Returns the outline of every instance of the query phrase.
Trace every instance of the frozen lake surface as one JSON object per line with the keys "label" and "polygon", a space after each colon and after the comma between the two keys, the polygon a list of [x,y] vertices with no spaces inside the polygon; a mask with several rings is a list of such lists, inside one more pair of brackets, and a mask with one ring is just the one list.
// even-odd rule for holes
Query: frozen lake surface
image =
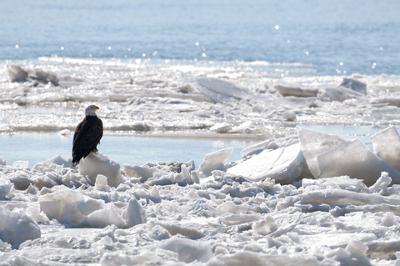
{"label": "frozen lake surface", "polygon": [[[275,266],[292,265],[314,266],[319,265],[398,265],[399,259],[400,173],[387,164],[400,169],[396,155],[400,147],[400,137],[395,128],[389,127],[370,137],[378,129],[371,127],[308,126],[319,132],[299,128],[299,142],[271,150],[262,142],[264,149],[246,160],[223,164],[229,154],[226,150],[213,153],[197,170],[190,164],[155,164],[144,166],[124,165],[121,169],[99,155],[89,156],[80,163],[78,169],[60,157],[28,167],[25,163],[5,164],[0,160],[0,265],[51,265],[60,261],[69,265],[97,265],[106,266],[129,265],[188,265],[210,266],[239,265],[265,265],[266,260]],[[169,158],[188,149],[201,153],[235,143],[213,144],[212,140],[157,138],[107,135],[101,149],[116,158],[117,154],[107,149],[111,146],[124,150],[140,146],[138,153],[153,153],[153,158],[159,159],[157,151],[161,154],[174,149]],[[14,142],[15,146],[9,148],[17,151],[25,139],[28,144],[35,143],[36,147],[28,146],[18,152],[26,155],[31,150],[42,151],[41,144],[70,147],[71,136],[60,140],[57,134],[19,133],[11,137],[3,135],[1,144]],[[320,131],[350,138],[357,136],[372,142],[375,154],[357,141],[346,141],[337,136],[324,134]]]}

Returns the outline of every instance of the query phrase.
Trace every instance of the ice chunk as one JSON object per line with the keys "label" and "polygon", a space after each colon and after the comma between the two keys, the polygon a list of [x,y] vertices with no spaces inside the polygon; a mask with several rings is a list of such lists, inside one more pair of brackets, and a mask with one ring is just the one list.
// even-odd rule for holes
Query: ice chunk
{"label": "ice chunk", "polygon": [[302,180],[302,188],[314,187],[319,189],[330,188],[338,188],[346,190],[348,190],[356,192],[363,192],[368,191],[368,188],[362,180],[358,179],[351,178],[348,176],[337,176],[339,177],[334,177],[315,179],[310,179],[306,178]]}
{"label": "ice chunk", "polygon": [[150,250],[146,250],[135,255],[127,255],[125,250],[118,251],[112,250],[111,252],[107,252],[102,255],[100,262],[100,266],[115,266],[128,265],[132,266],[137,265],[164,265],[171,266],[175,265],[177,266],[182,265],[177,263],[175,258],[173,262],[166,261],[167,256],[158,253],[167,253],[171,256],[170,251],[157,249],[152,249]]}
{"label": "ice chunk", "polygon": [[274,87],[279,93],[280,94],[285,97],[287,96],[304,97],[316,97],[319,91],[318,89],[303,89],[299,87],[298,87],[278,85]]}
{"label": "ice chunk", "polygon": [[286,111],[282,113],[282,117],[287,121],[296,121],[297,119],[296,113],[292,111]]}
{"label": "ice chunk", "polygon": [[247,265],[253,265],[284,266],[316,266],[320,265],[316,259],[312,257],[304,255],[300,256],[274,255],[265,255],[258,252],[242,251],[243,252],[238,252],[232,255],[226,255],[218,256],[208,263],[208,266],[215,266],[232,265],[236,266]]}
{"label": "ice chunk", "polygon": [[349,191],[341,189],[325,189],[321,190],[306,192],[298,196],[301,202],[305,204],[318,204],[341,205],[360,205],[387,204],[391,204],[396,205],[400,204],[400,199],[386,197],[376,194],[364,193]]}
{"label": "ice chunk", "polygon": [[0,200],[7,200],[9,196],[10,190],[11,192],[12,185],[9,180],[0,179]]}
{"label": "ice chunk", "polygon": [[137,200],[133,198],[128,204],[125,211],[117,207],[112,203],[107,204],[105,208],[97,210],[89,214],[86,220],[85,225],[92,227],[105,227],[109,225],[115,225],[120,228],[129,228],[135,225],[142,223],[146,221],[144,212]]}
{"label": "ice chunk", "polygon": [[213,170],[221,170],[224,168],[224,164],[229,157],[232,153],[233,152],[233,148],[231,147],[207,154],[206,155],[202,163],[201,164],[199,169],[204,175],[209,176]]}
{"label": "ice chunk", "polygon": [[248,89],[243,88],[226,81],[214,78],[199,78],[197,81],[198,86],[197,87],[200,92],[211,99],[212,101],[217,102],[221,102],[230,99],[237,99],[239,100],[245,98],[249,93]]}
{"label": "ice chunk", "polygon": [[108,185],[115,187],[117,187],[122,181],[120,170],[120,165],[107,157],[97,152],[95,153],[91,152],[86,158],[81,159],[79,164],[79,168],[80,174],[89,176],[88,177],[91,179],[93,186],[95,183],[97,175],[103,175],[107,177]]}
{"label": "ice chunk", "polygon": [[87,218],[85,219],[84,224],[89,226],[91,227],[102,228],[112,224],[116,225],[116,226],[121,228],[125,227],[125,222],[122,218],[120,213],[118,212],[118,208],[116,207],[112,204],[109,204],[102,208],[94,211],[87,215]]}
{"label": "ice chunk", "polygon": [[197,228],[191,228],[193,227],[192,224],[190,226],[186,226],[178,224],[172,224],[164,223],[160,225],[167,230],[168,230],[169,234],[174,235],[181,235],[193,240],[196,240],[201,238],[204,237],[204,234],[196,229]]}
{"label": "ice chunk", "polygon": [[387,188],[392,182],[392,178],[386,172],[382,172],[381,175],[381,177],[368,189],[372,192],[378,193]]}
{"label": "ice chunk", "polygon": [[31,217],[35,222],[43,224],[48,224],[50,221],[46,215],[40,210],[40,206],[39,203],[33,203],[26,209],[25,213]]}
{"label": "ice chunk", "polygon": [[[13,184],[15,189],[19,190],[23,190],[27,189],[32,182],[30,177],[29,174],[23,171],[17,171],[13,173],[12,173],[9,179]],[[1,199],[1,195],[0,197]]]}
{"label": "ice chunk", "polygon": [[231,128],[230,133],[243,133],[248,134],[252,133],[255,129],[254,122],[252,121],[246,121],[237,126]]}
{"label": "ice chunk", "polygon": [[146,122],[142,121],[137,121],[135,122],[130,125],[131,129],[135,131],[146,132],[151,130],[150,124],[149,126]]}
{"label": "ice chunk", "polygon": [[345,78],[342,80],[342,84],[341,82],[340,87],[343,87],[363,94],[367,94],[367,85],[364,83],[360,81],[353,79],[349,78]]}
{"label": "ice chunk", "polygon": [[266,141],[259,142],[257,143],[246,147],[241,150],[241,156],[244,157],[249,156],[255,154],[257,154],[266,149],[271,149],[273,150],[278,148],[279,146],[272,140],[264,140]]}
{"label": "ice chunk", "polygon": [[381,131],[380,131],[371,137],[373,146],[374,153],[380,158],[391,166],[400,171],[400,136],[397,131],[395,127],[389,127]]}
{"label": "ice chunk", "polygon": [[131,177],[140,177],[142,182],[144,182],[148,179],[153,176],[153,175],[156,170],[146,166],[134,166],[124,165],[123,168],[124,173],[128,176]]}
{"label": "ice chunk", "polygon": [[23,82],[27,81],[28,76],[28,72],[21,67],[17,65],[9,65],[7,69],[9,78],[11,82]]}
{"label": "ice chunk", "polygon": [[186,85],[181,86],[177,88],[177,91],[184,94],[193,93],[194,89],[193,88],[190,84],[186,84]]}
{"label": "ice chunk", "polygon": [[309,168],[314,177],[319,177],[320,172],[317,160],[318,155],[322,154],[336,147],[341,144],[345,143],[345,141],[337,136],[317,132],[305,129],[299,129],[299,138],[301,146],[301,149],[306,160],[307,164]]}
{"label": "ice chunk", "polygon": [[135,199],[131,199],[128,204],[128,206],[125,213],[126,221],[126,225],[127,227],[131,227],[138,224],[144,223],[146,220],[145,214],[143,209],[139,202]]}
{"label": "ice chunk", "polygon": [[261,235],[267,235],[277,230],[278,228],[274,220],[271,216],[267,216],[266,218],[260,221],[253,223],[252,228],[255,232]]}
{"label": "ice chunk", "polygon": [[322,93],[320,93],[319,98],[321,98],[321,100],[330,101],[336,101],[343,102],[343,101],[348,99],[360,97],[364,95],[364,94],[352,90],[344,87],[339,87],[335,88],[327,88],[322,91]]}
{"label": "ice chunk", "polygon": [[[135,199],[130,201],[126,208],[117,207],[114,203],[109,203],[105,204],[102,200],[93,199],[83,194],[76,190],[69,189],[65,187],[61,187],[56,187],[56,191],[43,195],[39,197],[40,210],[44,212],[48,218],[57,220],[67,226],[78,227],[84,226],[95,227],[105,227],[109,225],[115,225],[120,228],[125,228],[133,226],[137,224],[145,222],[145,215],[140,205]],[[103,176],[99,175],[100,179]]]}
{"label": "ice chunk", "polygon": [[319,177],[328,177],[346,175],[350,176],[350,177],[363,179],[367,185],[372,185],[380,176],[383,171],[388,172],[395,183],[399,183],[400,179],[400,173],[396,170],[388,165],[377,157],[371,152],[368,149],[360,140],[354,140],[341,145],[334,149],[318,156],[318,163],[320,171]]}
{"label": "ice chunk", "polygon": [[3,242],[0,237],[0,252],[7,252],[11,251],[12,248],[10,244],[6,242]]}
{"label": "ice chunk", "polygon": [[388,172],[392,178],[394,183],[400,182],[400,173],[373,154],[360,140],[345,141],[336,136],[329,135],[315,132],[309,130],[301,129],[299,133],[300,142],[308,167],[315,178],[341,176],[346,175],[355,178],[363,179],[367,185],[372,185],[380,176],[383,171]]}
{"label": "ice chunk", "polygon": [[173,237],[165,241],[161,247],[168,250],[178,253],[178,259],[183,262],[190,263],[195,261],[206,262],[211,258],[213,254],[212,251],[212,247],[209,242],[202,241],[198,240],[194,240],[183,238],[177,237]]}
{"label": "ice chunk", "polygon": [[330,254],[326,254],[329,256],[327,257],[333,257],[342,265],[365,266],[367,266],[372,265],[369,260],[369,259],[366,255],[367,248],[362,242],[358,241],[351,241],[346,247],[346,249],[339,248]]}
{"label": "ice chunk", "polygon": [[9,211],[4,208],[0,207],[0,239],[5,242],[11,244],[12,248],[18,248],[20,244],[27,240],[32,240],[41,237],[41,232],[39,226],[34,222],[32,218],[21,212]]}
{"label": "ice chunk", "polygon": [[[399,253],[400,247],[400,242],[397,238],[392,240],[381,240],[375,241],[368,243],[368,255],[377,256],[387,256],[390,254],[395,254],[398,259],[400,258],[400,251]],[[395,224],[398,225],[398,224],[399,223]]]}
{"label": "ice chunk", "polygon": [[382,218],[382,224],[385,226],[389,227],[395,225],[397,225],[399,222],[399,217],[390,212],[386,212]]}
{"label": "ice chunk", "polygon": [[157,240],[163,240],[167,239],[171,237],[168,231],[163,227],[159,225],[156,225],[152,227],[150,236],[151,236],[152,239]]}
{"label": "ice chunk", "polygon": [[49,159],[50,160],[43,162],[47,164],[52,164],[60,165],[64,167],[68,167],[71,168],[72,166],[72,161],[73,160],[69,159],[68,160],[64,158],[60,155],[59,155]]}
{"label": "ice chunk", "polygon": [[372,98],[370,99],[370,103],[375,104],[384,104],[392,106],[400,107],[400,98],[395,96],[391,96],[393,97],[386,97]]}
{"label": "ice chunk", "polygon": [[259,181],[268,178],[274,179],[278,182],[286,184],[293,182],[299,178],[305,166],[304,158],[299,144],[294,144],[287,147],[280,148],[272,151],[266,150],[228,169],[226,173],[236,176],[242,176],[254,181]]}
{"label": "ice chunk", "polygon": [[103,190],[108,187],[107,177],[102,175],[98,175],[96,178],[95,185],[96,189]]}
{"label": "ice chunk", "polygon": [[210,132],[211,131],[218,133],[228,133],[232,128],[232,126],[230,124],[226,123],[218,123],[216,124],[210,128]]}
{"label": "ice chunk", "polygon": [[15,65],[9,65],[7,71],[8,69],[8,75],[11,82],[25,82],[29,80],[39,82],[45,84],[51,83],[52,85],[57,86],[59,85],[59,80],[56,74],[52,73],[53,72],[44,71],[40,69],[35,69],[31,70],[27,69],[23,69],[21,66]]}
{"label": "ice chunk", "polygon": [[44,71],[40,69],[36,69],[29,71],[29,79],[34,80],[41,83],[46,84],[50,83],[55,86],[58,86],[59,84],[59,80],[56,74],[52,73],[53,72]]}
{"label": "ice chunk", "polygon": [[85,221],[87,215],[97,210],[102,209],[106,206],[103,201],[93,199],[83,195],[78,191],[69,189],[65,187],[58,187],[56,191],[40,196],[39,199],[40,209],[46,214],[48,218],[55,219],[64,224],[71,226],[78,226],[82,225]]}

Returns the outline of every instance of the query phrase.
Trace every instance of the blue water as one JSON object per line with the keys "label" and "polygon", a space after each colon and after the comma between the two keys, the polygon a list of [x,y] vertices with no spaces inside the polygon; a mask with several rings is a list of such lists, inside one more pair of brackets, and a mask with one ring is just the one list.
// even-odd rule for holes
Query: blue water
{"label": "blue water", "polygon": [[[255,142],[249,142],[234,140],[206,139],[179,138],[162,138],[150,137],[128,136],[106,135],[102,139],[98,148],[100,152],[108,156],[114,160],[122,164],[139,165],[150,162],[169,162],[173,161],[186,162],[191,160],[195,161],[196,167],[200,164],[207,153],[213,152],[226,147],[233,147],[234,151],[229,159],[234,161],[240,158],[240,149],[249,144]],[[61,154],[66,159],[71,158],[72,140],[72,136],[65,137],[61,137],[54,133],[19,133],[14,135],[0,135],[0,159],[5,159],[9,164],[19,160],[29,161],[31,165],[44,161]]]}
{"label": "blue water", "polygon": [[[102,139],[98,147],[100,152],[108,156],[122,164],[139,165],[151,162],[169,162],[173,161],[186,162],[193,159],[198,167],[206,154],[223,148],[232,147],[235,149],[228,161],[235,161],[241,158],[240,151],[243,147],[259,142],[255,140],[212,139],[190,138],[180,138],[132,136],[109,135],[105,135]],[[57,155],[61,155],[65,158],[71,158],[72,136],[62,137],[54,133],[18,133],[14,135],[0,134],[0,159],[5,159],[9,164],[19,160],[28,161],[32,165],[49,159]],[[372,145],[370,137],[381,129],[367,126],[339,126],[331,125],[327,126],[309,125],[307,126],[300,126],[300,128],[305,128],[327,134],[331,134],[339,136],[345,139],[350,139],[359,138],[370,147]]]}
{"label": "blue water", "polygon": [[394,0],[248,0],[101,0],[71,0],[65,1],[43,0],[0,0],[0,59],[27,59],[54,55],[72,57],[121,58],[141,58],[232,61],[237,60],[251,61],[260,60],[272,62],[295,62],[313,65],[318,74],[356,73],[375,74],[383,73],[400,75],[400,0]]}

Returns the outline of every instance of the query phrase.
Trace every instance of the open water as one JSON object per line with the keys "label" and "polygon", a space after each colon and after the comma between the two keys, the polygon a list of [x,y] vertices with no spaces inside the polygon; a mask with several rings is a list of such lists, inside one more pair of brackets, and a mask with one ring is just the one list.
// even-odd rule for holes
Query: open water
{"label": "open water", "polygon": [[316,75],[325,74],[400,74],[400,1],[396,0],[285,0],[216,0],[112,0],[72,0],[64,1],[42,0],[1,0],[0,5],[0,59],[33,59],[43,56],[57,56],[87,58],[146,58],[154,60],[174,59],[178,60],[243,61],[262,61],[276,63],[297,63],[303,65],[311,65]]}

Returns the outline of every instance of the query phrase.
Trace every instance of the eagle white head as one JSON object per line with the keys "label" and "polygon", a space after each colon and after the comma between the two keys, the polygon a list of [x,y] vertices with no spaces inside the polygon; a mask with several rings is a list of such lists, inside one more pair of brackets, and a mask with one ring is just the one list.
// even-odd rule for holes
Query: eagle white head
{"label": "eagle white head", "polygon": [[94,105],[89,105],[85,110],[85,116],[97,116],[96,111],[100,109],[98,106]]}

